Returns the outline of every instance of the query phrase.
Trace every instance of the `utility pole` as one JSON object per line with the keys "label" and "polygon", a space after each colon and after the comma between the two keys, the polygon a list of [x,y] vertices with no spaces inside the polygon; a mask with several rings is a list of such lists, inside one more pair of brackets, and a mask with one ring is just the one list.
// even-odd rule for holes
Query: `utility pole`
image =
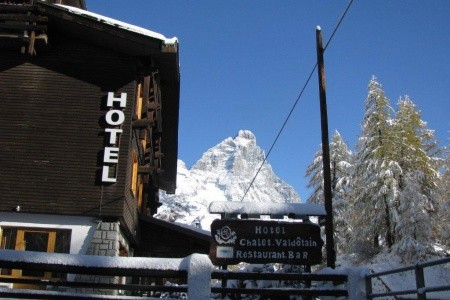
{"label": "utility pole", "polygon": [[329,148],[328,125],[326,98],[326,93],[325,74],[323,54],[324,51],[322,43],[322,35],[320,26],[317,26],[316,31],[317,59],[317,65],[319,84],[320,106],[322,140],[322,157],[323,167],[324,189],[324,199],[326,215],[325,225],[326,243],[327,263],[327,267],[335,268],[336,255],[334,241],[333,217],[332,202],[331,177]]}

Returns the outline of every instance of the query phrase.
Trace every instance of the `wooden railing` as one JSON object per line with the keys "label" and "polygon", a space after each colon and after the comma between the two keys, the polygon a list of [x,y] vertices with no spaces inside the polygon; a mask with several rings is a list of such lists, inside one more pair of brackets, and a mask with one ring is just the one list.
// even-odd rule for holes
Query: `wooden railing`
{"label": "wooden railing", "polygon": [[[446,257],[448,258],[439,259],[431,261],[419,263],[412,265],[400,268],[398,268],[386,271],[369,274],[366,275],[366,291],[367,299],[373,299],[381,297],[395,296],[410,295],[416,295],[419,300],[427,300],[427,293],[437,292],[442,291],[450,291],[450,284],[438,286],[432,286],[426,283],[424,272],[424,268],[450,263],[450,257]],[[414,289],[392,291],[381,293],[373,293],[372,286],[372,280],[375,278],[379,278],[383,276],[401,273],[404,272],[408,272],[409,271],[414,271],[416,284],[416,288]]]}
{"label": "wooden railing", "polygon": [[[182,259],[158,258],[121,257],[108,257],[81,255],[57,254],[24,251],[0,250],[0,269],[14,269],[49,272],[66,273],[65,279],[48,279],[24,277],[0,276],[0,284],[28,285],[28,289],[0,287],[0,298],[45,299],[108,299],[108,297],[116,299],[155,299],[163,296],[169,299],[187,298],[196,300],[209,299],[213,298],[218,299],[229,297],[240,299],[241,295],[258,295],[280,299],[281,296],[300,295],[307,299],[317,296],[348,296],[347,285],[347,274],[276,273],[236,272],[215,269],[206,255],[194,254]],[[246,280],[278,282],[278,287],[246,288],[242,286],[231,287],[226,285],[222,287],[222,283],[232,281],[241,282]]]}
{"label": "wooden railing", "polygon": [[[158,298],[162,295],[179,295],[184,293],[194,299],[203,293],[209,297],[210,276],[212,268],[211,263],[206,255],[194,254],[183,259],[171,258],[106,257],[96,256],[47,253],[24,251],[0,250],[0,269],[14,269],[63,273],[67,273],[69,279],[49,279],[0,276],[0,283],[9,283],[29,286],[25,289],[0,287],[0,298],[47,299],[72,299],[76,298],[89,299],[108,299],[108,294],[116,299],[133,299],[137,297],[143,297]],[[204,288],[199,290],[198,285]],[[119,283],[123,279],[123,284]]]}
{"label": "wooden railing", "polygon": [[[266,273],[244,272],[216,271],[212,271],[212,279],[216,279],[222,281],[235,280],[239,282],[254,280],[255,281],[265,281],[273,283],[276,282],[278,286],[272,286],[268,288],[248,288],[238,284],[233,287],[228,287],[226,284],[221,287],[212,287],[211,292],[220,296],[221,299],[231,295],[236,299],[240,299],[241,295],[258,295],[266,297],[273,297],[278,300],[279,297],[298,296],[303,296],[303,299],[312,299],[309,297],[332,296],[337,297],[342,296],[347,297],[348,293],[346,285],[349,276],[342,274],[323,274],[301,273]],[[321,286],[320,288],[314,284],[320,282],[332,282],[328,287]],[[283,286],[282,282],[288,282],[287,286]],[[337,285],[344,285],[339,287]]]}

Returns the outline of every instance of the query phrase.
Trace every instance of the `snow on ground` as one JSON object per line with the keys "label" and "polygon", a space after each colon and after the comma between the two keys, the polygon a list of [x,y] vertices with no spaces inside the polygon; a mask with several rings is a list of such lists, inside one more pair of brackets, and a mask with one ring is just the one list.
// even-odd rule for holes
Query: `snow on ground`
{"label": "snow on ground", "polygon": [[[337,263],[338,269],[358,270],[359,268],[363,268],[367,270],[371,273],[376,273],[401,268],[412,265],[402,263],[400,257],[387,253],[380,253],[370,261],[366,262],[361,262],[355,263],[355,258],[351,256],[339,257]],[[377,281],[372,284],[373,288],[373,293],[380,293],[390,291],[396,291],[416,289],[416,281],[414,270],[379,277],[382,281]],[[450,284],[450,263],[442,265],[424,268],[425,282],[427,287],[444,286]],[[450,299],[450,290],[441,292],[427,293],[427,299]],[[416,294],[405,295],[403,299],[418,299]],[[443,257],[430,257],[429,260],[435,260]],[[394,297],[385,297],[380,299],[394,299]],[[352,285],[349,281],[350,287]]]}

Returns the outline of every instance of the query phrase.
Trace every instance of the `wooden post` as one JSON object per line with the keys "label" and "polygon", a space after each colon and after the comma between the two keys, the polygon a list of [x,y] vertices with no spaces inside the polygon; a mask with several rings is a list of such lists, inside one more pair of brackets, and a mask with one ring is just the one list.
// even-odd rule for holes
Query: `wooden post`
{"label": "wooden post", "polygon": [[425,283],[424,270],[422,266],[418,263],[415,266],[416,287],[417,291],[417,299],[422,300],[427,300],[426,293],[424,293],[423,288],[425,287]]}
{"label": "wooden post", "polygon": [[373,299],[372,296],[373,291],[372,290],[372,277],[366,275],[365,278],[366,295],[366,299]]}
{"label": "wooden post", "polygon": [[324,51],[322,43],[322,36],[321,29],[318,25],[316,29],[316,37],[318,69],[320,105],[322,140],[323,177],[324,179],[324,200],[326,215],[326,222],[325,226],[326,240],[327,266],[334,269],[335,265],[336,255],[334,247],[334,238],[333,219],[332,202],[331,179],[329,147],[328,128],[328,123],[326,99],[325,76],[323,53]]}

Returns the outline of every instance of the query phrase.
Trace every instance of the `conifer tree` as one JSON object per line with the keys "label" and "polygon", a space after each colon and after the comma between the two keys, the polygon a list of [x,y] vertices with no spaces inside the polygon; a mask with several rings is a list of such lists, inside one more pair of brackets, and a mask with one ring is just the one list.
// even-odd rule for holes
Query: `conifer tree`
{"label": "conifer tree", "polygon": [[432,131],[426,128],[426,123],[421,120],[420,113],[408,96],[400,99],[394,125],[396,136],[395,149],[393,153],[402,171],[399,180],[399,189],[400,193],[397,205],[392,208],[396,216],[395,221],[396,244],[394,249],[403,259],[412,261],[425,258],[426,253],[432,251],[432,216],[435,212],[437,196],[438,173],[435,167],[434,159],[426,153],[432,149],[431,145],[437,145]]}
{"label": "conifer tree", "polygon": [[[345,250],[343,246],[348,244],[348,226],[346,217],[347,203],[348,184],[351,165],[351,152],[338,131],[335,131],[333,135],[332,140],[329,147],[330,151],[330,163],[332,187],[332,197],[333,207],[334,225],[337,243],[339,250]],[[323,182],[323,165],[321,145],[320,149],[315,153],[313,162],[307,167],[306,176],[310,178],[307,187],[313,188],[313,192],[307,200],[310,203],[324,203]]]}
{"label": "conifer tree", "polygon": [[401,172],[401,168],[392,158],[395,137],[390,114],[392,110],[389,105],[389,101],[385,96],[381,85],[373,76],[368,85],[368,95],[365,102],[365,112],[362,124],[362,131],[357,144],[354,159],[354,165],[351,180],[351,209],[354,213],[350,217],[351,227],[353,240],[352,244],[356,246],[371,243],[374,250],[383,243],[389,248],[395,243],[393,217],[391,209],[398,198],[398,178]]}
{"label": "conifer tree", "polygon": [[313,190],[312,194],[308,197],[307,202],[310,203],[315,203],[324,204],[324,188],[323,169],[322,144],[319,144],[319,150],[314,154],[314,158],[310,165],[307,166],[305,176],[310,178],[306,188],[312,188]]}
{"label": "conifer tree", "polygon": [[446,156],[441,169],[442,173],[438,182],[438,212],[436,226],[435,238],[440,241],[443,245],[447,247],[447,250],[450,250],[450,156],[447,151]]}

